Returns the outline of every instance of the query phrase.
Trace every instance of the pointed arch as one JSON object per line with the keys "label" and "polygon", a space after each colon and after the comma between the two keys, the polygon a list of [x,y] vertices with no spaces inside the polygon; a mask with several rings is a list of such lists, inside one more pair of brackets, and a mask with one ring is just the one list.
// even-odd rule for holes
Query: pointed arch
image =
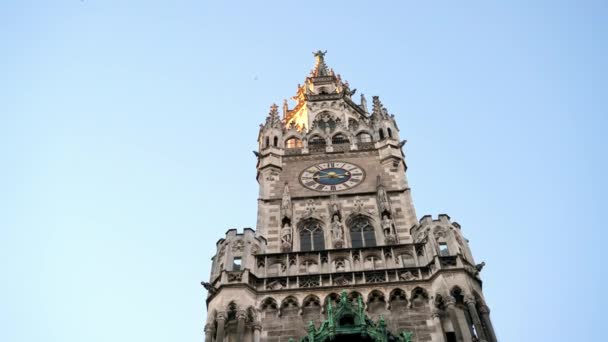
{"label": "pointed arch", "polygon": [[399,301],[403,302],[407,302],[407,299],[405,291],[399,288],[396,288],[392,290],[389,295],[389,302]]}
{"label": "pointed arch", "polygon": [[350,141],[347,135],[341,132],[338,132],[332,136],[332,143],[333,145],[342,144],[346,144],[350,143]]}
{"label": "pointed arch", "polygon": [[321,250],[325,248],[325,243],[324,230],[323,225],[321,221],[313,218],[306,218],[308,219],[301,220],[298,224],[298,234],[300,246],[300,251],[310,251]]}
{"label": "pointed arch", "polygon": [[362,247],[371,247],[377,245],[374,226],[370,218],[366,216],[362,215],[357,215],[350,217],[347,221],[347,225],[349,230],[351,242],[351,247],[355,248]]}
{"label": "pointed arch", "polygon": [[388,138],[393,138],[393,136],[391,128],[387,128],[387,132]]}
{"label": "pointed arch", "polygon": [[299,309],[299,304],[297,298],[293,296],[288,296],[282,300],[280,308],[282,312],[283,311],[286,310]]}
{"label": "pointed arch", "polygon": [[412,290],[411,295],[411,306],[414,307],[421,307],[426,305],[428,301],[429,297],[428,292],[424,289],[420,287],[417,287]]}
{"label": "pointed arch", "polygon": [[270,297],[267,297],[261,302],[260,306],[260,310],[263,311],[273,311],[278,310],[278,306],[277,302],[274,298]]}
{"label": "pointed arch", "polygon": [[373,290],[368,294],[368,298],[366,304],[368,308],[368,310],[373,311],[378,309],[382,309],[386,307],[386,301],[384,293],[379,290]]}

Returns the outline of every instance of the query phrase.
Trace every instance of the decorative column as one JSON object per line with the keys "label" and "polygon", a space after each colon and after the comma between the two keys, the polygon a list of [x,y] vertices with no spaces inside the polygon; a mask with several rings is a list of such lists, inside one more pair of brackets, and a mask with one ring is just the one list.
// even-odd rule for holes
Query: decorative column
{"label": "decorative column", "polygon": [[444,342],[445,340],[445,336],[441,320],[441,310],[440,310],[436,308],[432,311],[431,317],[434,325],[435,325],[437,334],[438,334],[438,338],[436,341],[440,342]]}
{"label": "decorative column", "polygon": [[245,322],[247,316],[246,311],[242,310],[239,310],[236,315],[237,319],[237,342],[243,342],[244,338]]}
{"label": "decorative column", "polygon": [[480,342],[487,342],[487,338],[482,324],[476,308],[476,299],[472,296],[467,296],[465,299],[465,304],[466,304],[476,330],[477,336]]}
{"label": "decorative column", "polygon": [[490,308],[485,305],[481,305],[479,309],[479,312],[481,316],[481,320],[486,329],[487,334],[488,336],[489,342],[497,342],[497,339],[489,316],[490,312]]}
{"label": "decorative column", "polygon": [[227,317],[225,312],[218,312],[216,317],[217,327],[216,342],[223,342],[224,340],[224,332],[226,317]]}
{"label": "decorative column", "polygon": [[260,323],[258,322],[256,322],[253,326],[253,342],[260,342],[260,336],[262,327]]}
{"label": "decorative column", "polygon": [[456,311],[455,306],[456,301],[454,297],[449,295],[444,298],[447,312],[453,327],[458,342],[465,342],[463,338],[463,334],[459,323]]}
{"label": "decorative column", "polygon": [[213,342],[214,330],[214,324],[212,323],[207,323],[204,328],[205,336],[205,342]]}

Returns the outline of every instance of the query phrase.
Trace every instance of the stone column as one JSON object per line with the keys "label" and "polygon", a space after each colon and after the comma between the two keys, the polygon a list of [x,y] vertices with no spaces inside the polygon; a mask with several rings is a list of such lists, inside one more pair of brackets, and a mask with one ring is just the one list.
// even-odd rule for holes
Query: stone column
{"label": "stone column", "polygon": [[205,342],[213,342],[214,330],[214,324],[212,323],[207,323],[204,328],[205,336]]}
{"label": "stone column", "polygon": [[435,325],[438,336],[437,342],[445,342],[445,335],[442,324],[441,319],[441,310],[440,310],[436,308],[432,311],[431,317],[434,325]]}
{"label": "stone column", "polygon": [[487,342],[487,339],[484,328],[482,324],[476,308],[476,302],[474,297],[468,296],[465,300],[465,304],[466,304],[476,330],[477,336],[480,342]]}
{"label": "stone column", "polygon": [[497,340],[491,321],[489,316],[490,312],[490,309],[485,305],[481,305],[479,309],[479,312],[481,316],[481,320],[486,329],[487,337],[489,341],[490,342],[497,342]]}
{"label": "stone column", "polygon": [[226,317],[226,313],[224,312],[218,312],[217,315],[216,319],[217,325],[216,342],[223,342],[224,340],[224,332]]}
{"label": "stone column", "polygon": [[243,342],[244,338],[245,322],[247,316],[246,311],[242,310],[239,310],[236,315],[237,319],[237,342]]}
{"label": "stone column", "polygon": [[456,301],[454,297],[448,294],[445,299],[446,310],[452,324],[458,342],[465,342],[463,338],[463,334],[461,329],[456,311],[455,305]]}
{"label": "stone column", "polygon": [[256,322],[253,327],[253,342],[260,342],[260,336],[262,327],[260,323],[258,322]]}

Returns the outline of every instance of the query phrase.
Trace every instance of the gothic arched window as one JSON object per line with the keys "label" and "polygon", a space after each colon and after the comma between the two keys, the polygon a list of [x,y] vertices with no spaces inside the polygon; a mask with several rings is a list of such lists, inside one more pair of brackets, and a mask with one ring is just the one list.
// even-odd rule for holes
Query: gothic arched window
{"label": "gothic arched window", "polygon": [[265,141],[265,146],[263,147],[269,147],[269,143],[270,145],[269,141],[270,141],[268,136],[267,138],[266,136]]}
{"label": "gothic arched window", "polygon": [[384,140],[385,139],[384,132],[382,129],[379,129],[379,138],[380,140]]}
{"label": "gothic arched window", "polygon": [[374,229],[370,222],[367,218],[359,217],[352,221],[350,226],[351,242],[352,247],[365,247],[376,246],[376,241]]}
{"label": "gothic arched window", "polygon": [[309,141],[309,145],[314,146],[325,146],[326,144],[326,143],[325,139],[319,136],[313,136]]}
{"label": "gothic arched window", "polygon": [[289,139],[286,142],[286,146],[288,149],[295,148],[301,148],[302,146],[302,140],[294,137]]}
{"label": "gothic arched window", "polygon": [[392,130],[389,128],[387,128],[388,137],[390,138],[394,137],[392,135]]}
{"label": "gothic arched window", "polygon": [[273,146],[276,147],[278,146],[278,139],[279,141],[278,137],[275,136],[273,140]]}
{"label": "gothic arched window", "polygon": [[358,141],[362,143],[372,142],[372,136],[367,133],[361,133],[357,135]]}
{"label": "gothic arched window", "polygon": [[347,137],[345,135],[341,134],[336,134],[336,135],[332,137],[332,144],[340,144],[349,143],[349,141]]}
{"label": "gothic arched window", "polygon": [[313,220],[311,220],[306,222],[300,230],[300,251],[309,251],[320,250],[324,249],[324,235],[323,230],[320,224]]}

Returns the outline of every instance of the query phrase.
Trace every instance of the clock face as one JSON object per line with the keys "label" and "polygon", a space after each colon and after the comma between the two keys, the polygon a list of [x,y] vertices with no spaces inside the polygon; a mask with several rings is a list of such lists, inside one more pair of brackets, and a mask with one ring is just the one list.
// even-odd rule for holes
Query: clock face
{"label": "clock face", "polygon": [[300,181],[303,186],[312,190],[325,192],[332,191],[340,191],[350,189],[361,183],[365,177],[364,171],[356,165],[344,162],[334,161],[313,165],[304,170],[300,175]]}

